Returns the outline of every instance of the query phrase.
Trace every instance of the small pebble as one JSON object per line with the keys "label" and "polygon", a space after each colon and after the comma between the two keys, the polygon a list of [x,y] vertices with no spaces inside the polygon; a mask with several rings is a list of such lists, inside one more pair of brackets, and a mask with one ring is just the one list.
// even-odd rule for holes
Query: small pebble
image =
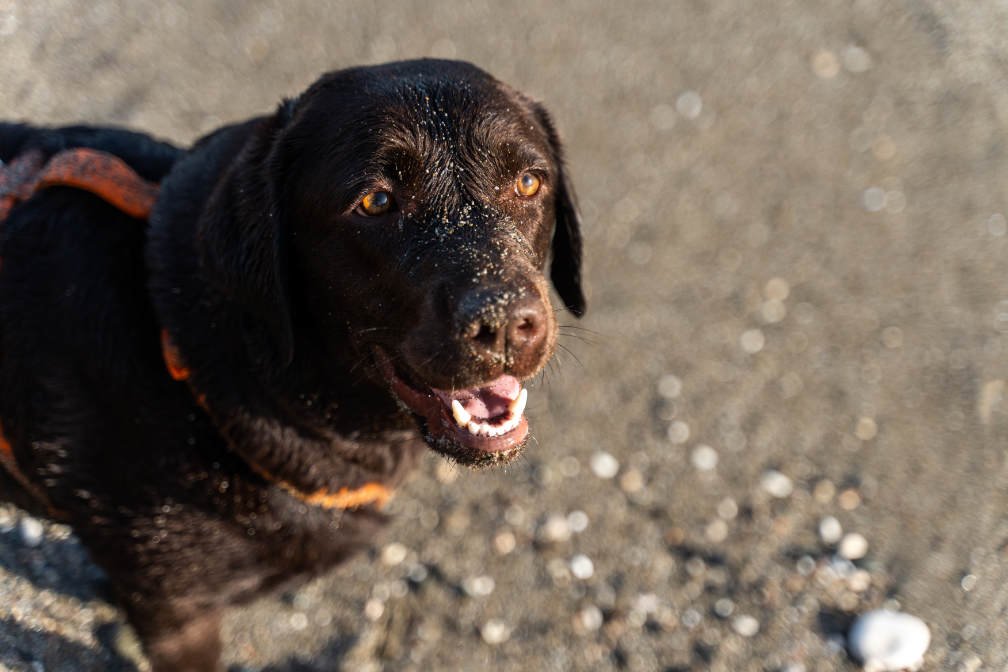
{"label": "small pebble", "polygon": [[668,439],[674,444],[681,444],[686,442],[690,435],[690,429],[688,424],[682,421],[674,421],[669,426],[667,432]]}
{"label": "small pebble", "polygon": [[957,671],[958,672],[976,672],[982,668],[983,662],[981,658],[975,654],[971,654],[961,663]]}
{"label": "small pebble", "polygon": [[838,552],[841,557],[851,561],[861,559],[867,554],[868,548],[868,542],[864,536],[858,533],[848,533],[842,538],[838,547]]}
{"label": "small pebble", "polygon": [[620,486],[623,491],[629,494],[637,493],[644,488],[644,478],[640,471],[630,468],[619,479]]}
{"label": "small pebble", "polygon": [[855,430],[855,434],[857,438],[863,441],[868,441],[872,439],[876,436],[878,430],[877,425],[874,419],[867,417],[861,417],[858,421]]}
{"label": "small pebble", "polygon": [[853,44],[844,48],[841,56],[844,68],[853,73],[861,73],[867,71],[871,66],[871,58],[867,51],[861,47]]}
{"label": "small pebble", "polygon": [[291,629],[295,631],[301,631],[306,629],[308,625],[308,617],[302,612],[297,612],[290,615],[289,622]]}
{"label": "small pebble", "polygon": [[744,332],[740,338],[740,344],[744,352],[748,354],[755,354],[761,351],[765,345],[765,337],[763,333],[760,329],[751,329]]}
{"label": "small pebble", "polygon": [[876,610],[861,615],[852,625],[848,638],[848,645],[853,656],[863,662],[865,672],[894,672],[902,670],[918,670],[923,663],[923,657],[929,646],[931,636],[928,626],[920,619],[912,615],[888,610]]}
{"label": "small pebble", "polygon": [[576,533],[584,532],[587,528],[589,523],[589,518],[585,512],[580,510],[576,510],[569,513],[566,518],[567,525],[571,532]]}
{"label": "small pebble", "polygon": [[783,301],[788,298],[790,291],[789,283],[785,279],[778,277],[769,279],[764,288],[764,296],[769,300]]}
{"label": "small pebble", "polygon": [[871,576],[869,572],[863,569],[857,569],[851,573],[847,580],[848,588],[855,593],[860,593],[865,591],[871,586]]}
{"label": "small pebble", "polygon": [[669,399],[677,398],[680,394],[682,389],[682,382],[677,376],[670,374],[665,374],[658,380],[658,393],[663,397]]}
{"label": "small pebble", "polygon": [[771,299],[764,302],[761,307],[761,314],[764,321],[769,324],[777,323],[781,321],[786,317],[787,311],[785,305],[781,300]]}
{"label": "small pebble", "polygon": [[995,213],[987,219],[987,225],[988,233],[994,237],[1004,237],[1008,231],[1008,219],[1001,213]]}
{"label": "small pebble", "polygon": [[812,69],[816,76],[822,79],[832,79],[838,74],[840,67],[839,61],[834,53],[828,50],[820,50],[812,57]]}
{"label": "small pebble", "polygon": [[820,520],[818,529],[820,538],[826,545],[833,545],[840,541],[843,535],[843,530],[839,521],[834,516],[827,516]]}
{"label": "small pebble", "polygon": [[728,598],[720,598],[715,603],[713,608],[716,615],[722,618],[728,618],[734,612],[735,606],[733,601]]}
{"label": "small pebble", "polygon": [[481,636],[485,643],[492,645],[497,645],[506,642],[510,637],[511,632],[509,626],[501,620],[495,619],[491,619],[484,624],[481,629]]}
{"label": "small pebble", "polygon": [[840,578],[845,579],[853,574],[857,568],[850,560],[837,555],[832,557],[829,564],[829,568],[833,575]]}
{"label": "small pebble", "polygon": [[580,463],[577,457],[571,456],[566,456],[559,462],[559,470],[562,475],[567,478],[572,478],[576,476],[580,473]]}
{"label": "small pebble", "polygon": [[681,616],[680,619],[682,623],[687,629],[691,629],[697,626],[702,620],[702,614],[695,609],[689,608],[684,611]]}
{"label": "small pebble", "polygon": [[702,111],[702,99],[696,91],[688,90],[679,95],[676,101],[676,110],[686,119],[694,120],[699,117]]}
{"label": "small pebble", "polygon": [[960,583],[962,590],[969,592],[975,588],[977,584],[977,579],[976,575],[972,574],[966,574],[961,578]]}
{"label": "small pebble", "polygon": [[573,557],[570,562],[570,568],[572,575],[581,580],[586,580],[592,577],[594,573],[594,566],[592,560],[583,554],[578,554]]}
{"label": "small pebble", "polygon": [[725,520],[732,520],[736,518],[739,511],[738,506],[734,499],[729,497],[720,501],[717,507],[717,512],[718,516]]}
{"label": "small pebble", "polygon": [[878,187],[870,187],[865,189],[862,195],[862,203],[864,208],[869,212],[879,212],[886,206],[886,191]]}
{"label": "small pebble", "polygon": [[790,478],[784,474],[776,470],[768,470],[762,475],[760,483],[763,489],[772,496],[776,498],[785,498],[791,495],[793,491],[793,484]]}
{"label": "small pebble", "polygon": [[691,461],[695,469],[702,471],[710,471],[716,468],[719,458],[718,453],[711,447],[702,443],[696,447],[692,452],[691,457]]}
{"label": "small pebble", "polygon": [[42,541],[44,534],[44,529],[42,523],[38,520],[29,516],[24,516],[20,521],[19,526],[19,530],[22,542],[27,546],[32,547],[37,547]]}
{"label": "small pebble", "polygon": [[384,604],[379,600],[372,598],[367,601],[364,608],[364,614],[367,619],[373,621],[377,621],[384,614]]}
{"label": "small pebble", "polygon": [[417,563],[411,566],[407,574],[408,579],[416,584],[421,583],[427,579],[429,572],[426,566],[422,563]]}
{"label": "small pebble", "polygon": [[634,599],[632,610],[646,614],[652,614],[658,611],[660,604],[660,598],[654,593],[641,593]]}
{"label": "small pebble", "polygon": [[847,511],[851,511],[859,507],[861,503],[861,496],[855,489],[849,488],[841,492],[838,498],[838,502],[841,508]]}
{"label": "small pebble", "polygon": [[463,588],[467,595],[471,597],[485,597],[493,593],[495,586],[495,582],[492,577],[485,575],[470,577],[463,581]]}
{"label": "small pebble", "polygon": [[830,502],[836,494],[836,487],[829,479],[822,479],[815,484],[813,491],[813,496],[817,502],[825,504]]}
{"label": "small pebble", "polygon": [[736,633],[744,637],[752,637],[758,633],[760,626],[759,621],[754,617],[750,615],[738,615],[732,622],[732,626]]}
{"label": "small pebble", "polygon": [[604,479],[610,479],[616,476],[620,466],[618,461],[614,456],[607,452],[599,451],[592,456],[590,462],[590,468],[597,477]]}
{"label": "small pebble", "polygon": [[506,555],[512,552],[516,546],[516,540],[515,535],[511,532],[506,530],[500,532],[495,536],[493,541],[495,550],[499,555]]}
{"label": "small pebble", "polygon": [[590,631],[598,630],[602,625],[604,621],[604,616],[601,610],[596,605],[588,605],[580,610],[578,614],[578,620],[584,629]]}
{"label": "small pebble", "polygon": [[381,554],[382,562],[387,565],[392,566],[400,564],[406,557],[408,553],[408,549],[403,544],[396,542],[392,542],[384,547]]}
{"label": "small pebble", "polygon": [[708,541],[712,543],[719,543],[724,541],[727,537],[729,532],[727,523],[721,519],[715,519],[708,524],[705,530],[705,535]]}
{"label": "small pebble", "polygon": [[571,536],[571,530],[567,520],[567,517],[559,514],[551,514],[540,528],[540,537],[551,542],[563,542],[569,540]]}
{"label": "small pebble", "polygon": [[899,327],[893,326],[883,328],[881,339],[884,346],[889,349],[897,349],[903,346],[903,332]]}

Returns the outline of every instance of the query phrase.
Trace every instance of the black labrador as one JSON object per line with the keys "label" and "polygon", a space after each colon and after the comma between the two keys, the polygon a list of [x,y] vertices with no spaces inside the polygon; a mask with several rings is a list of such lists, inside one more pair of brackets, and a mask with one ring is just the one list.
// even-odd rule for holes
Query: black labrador
{"label": "black labrador", "polygon": [[43,189],[16,205],[0,226],[0,414],[8,467],[0,470],[0,491],[6,499],[70,522],[109,577],[156,671],[219,670],[221,609],[332,567],[369,543],[383,519],[381,506],[426,444],[454,461],[475,466],[504,464],[520,453],[528,435],[523,382],[540,372],[554,351],[557,329],[544,269],[569,312],[583,314],[579,221],[555,129],[542,106],[466,62],[419,60],[331,72],[272,114],[219,129],[185,151],[124,130],[82,127],[43,129],[20,124],[0,124],[0,158],[9,165],[33,149],[48,157],[66,148],[89,147],[117,156],[161,190],[148,224],[83,190],[62,186]]}

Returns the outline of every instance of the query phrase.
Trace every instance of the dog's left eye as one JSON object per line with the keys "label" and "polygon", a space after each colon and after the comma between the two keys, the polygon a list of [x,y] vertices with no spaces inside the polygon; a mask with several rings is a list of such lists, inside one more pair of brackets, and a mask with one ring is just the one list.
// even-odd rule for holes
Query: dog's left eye
{"label": "dog's left eye", "polygon": [[534,196],[539,190],[541,186],[541,181],[539,177],[530,172],[523,172],[517,179],[515,183],[515,192],[520,196],[527,198]]}
{"label": "dog's left eye", "polygon": [[386,213],[394,207],[395,203],[391,193],[384,191],[375,191],[367,194],[363,198],[357,208],[358,212],[366,216],[378,216]]}

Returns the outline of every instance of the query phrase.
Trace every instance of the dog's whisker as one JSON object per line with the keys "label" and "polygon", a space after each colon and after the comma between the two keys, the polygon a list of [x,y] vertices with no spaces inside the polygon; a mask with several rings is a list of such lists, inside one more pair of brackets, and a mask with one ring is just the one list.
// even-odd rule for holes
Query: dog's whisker
{"label": "dog's whisker", "polygon": [[557,343],[557,347],[564,352],[574,359],[574,360],[583,370],[584,365],[574,352],[569,348],[563,345],[564,344]]}

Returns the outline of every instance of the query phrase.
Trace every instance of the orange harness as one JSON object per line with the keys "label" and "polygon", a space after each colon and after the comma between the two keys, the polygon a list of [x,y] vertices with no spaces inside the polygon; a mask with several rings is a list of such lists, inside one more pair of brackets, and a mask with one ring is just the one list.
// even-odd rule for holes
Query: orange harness
{"label": "orange harness", "polygon": [[96,150],[79,148],[59,152],[45,162],[42,151],[32,150],[20,155],[8,164],[0,164],[0,221],[4,220],[15,205],[30,198],[39,189],[55,186],[67,186],[87,191],[98,196],[126,214],[146,221],[157,198],[158,185],[142,179],[121,158]]}
{"label": "orange harness", "polygon": [[[16,205],[29,199],[39,190],[54,186],[73,187],[96,195],[129,216],[147,221],[158,195],[159,186],[143,179],[120,158],[98,150],[79,148],[61,151],[46,161],[41,150],[31,150],[18,156],[8,163],[0,162],[0,225]],[[250,462],[250,466],[262,477],[307,504],[330,510],[346,510],[374,504],[380,508],[388,501],[393,492],[381,483],[371,482],[356,488],[340,488],[336,493],[323,489],[308,493]],[[18,466],[13,450],[0,428],[0,465],[32,495],[49,506],[47,498],[23,473]],[[162,354],[169,374],[176,381],[187,381],[191,373],[165,329],[161,331]],[[196,395],[200,405],[205,406],[202,395]]]}

